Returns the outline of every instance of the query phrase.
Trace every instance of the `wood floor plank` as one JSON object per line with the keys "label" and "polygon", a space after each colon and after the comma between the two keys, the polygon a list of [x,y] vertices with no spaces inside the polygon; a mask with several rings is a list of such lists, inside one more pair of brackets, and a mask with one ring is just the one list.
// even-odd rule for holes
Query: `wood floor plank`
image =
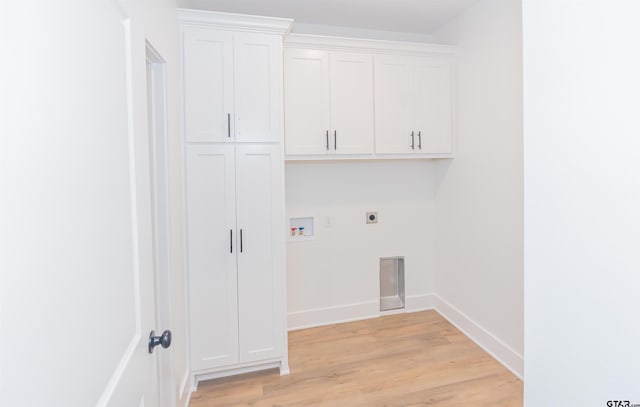
{"label": "wood floor plank", "polygon": [[464,405],[479,407],[521,407],[523,387],[521,381],[434,311],[407,313],[366,320],[289,332],[289,359],[291,375],[281,377],[276,369],[201,383],[197,392],[192,395],[190,407],[250,406],[255,407],[298,406],[338,407],[363,406],[415,407],[420,406],[450,407]]}

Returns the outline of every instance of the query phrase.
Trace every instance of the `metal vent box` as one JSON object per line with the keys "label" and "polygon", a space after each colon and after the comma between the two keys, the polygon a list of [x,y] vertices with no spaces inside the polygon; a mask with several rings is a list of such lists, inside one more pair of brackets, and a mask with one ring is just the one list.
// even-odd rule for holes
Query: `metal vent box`
{"label": "metal vent box", "polygon": [[380,258],[380,311],[386,311],[396,309],[401,309],[405,307],[405,286],[404,263],[404,257],[399,256],[395,257]]}

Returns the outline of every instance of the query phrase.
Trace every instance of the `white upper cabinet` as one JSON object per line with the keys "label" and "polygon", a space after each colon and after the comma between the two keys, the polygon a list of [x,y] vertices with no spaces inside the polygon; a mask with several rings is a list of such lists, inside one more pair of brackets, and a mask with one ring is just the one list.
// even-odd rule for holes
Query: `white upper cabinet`
{"label": "white upper cabinet", "polygon": [[285,51],[285,72],[286,78],[284,82],[285,100],[285,148],[287,154],[312,155],[325,154],[329,153],[330,109],[329,62],[328,53],[321,51],[290,49]]}
{"label": "white upper cabinet", "polygon": [[248,33],[234,33],[234,61],[235,113],[233,117],[236,142],[282,142],[282,37],[278,35],[272,35]]}
{"label": "white upper cabinet", "polygon": [[234,32],[187,26],[183,28],[183,64],[185,135],[187,142],[280,142],[282,131],[282,36],[256,33]]}
{"label": "white upper cabinet", "polygon": [[285,151],[288,159],[384,158],[441,157],[452,157],[454,152],[452,117],[453,59],[454,48],[450,46],[356,39],[336,38],[290,34],[285,43],[284,75],[285,93]]}
{"label": "white upper cabinet", "polygon": [[183,45],[184,58],[183,63],[184,102],[185,138],[191,142],[231,141],[233,130],[231,115],[233,111],[233,33],[199,28],[187,28],[184,30]]}
{"label": "white upper cabinet", "polygon": [[335,154],[368,154],[373,152],[374,111],[373,86],[373,59],[370,55],[354,53],[330,53],[330,68],[331,116],[330,143]]}
{"label": "white upper cabinet", "polygon": [[369,154],[373,153],[373,58],[369,55],[354,53],[332,52],[302,49],[286,49],[285,54],[285,152],[290,155]]}
{"label": "white upper cabinet", "polygon": [[412,58],[392,56],[375,56],[375,131],[376,154],[420,154],[449,155],[453,154],[452,121],[452,69],[450,61],[434,58]]}
{"label": "white upper cabinet", "polygon": [[414,97],[415,91],[413,83],[414,66],[412,58],[381,56],[375,56],[375,138],[376,152],[395,153],[406,153],[413,140],[415,144],[415,132],[412,140],[411,133],[414,128]]}
{"label": "white upper cabinet", "polygon": [[414,119],[414,131],[418,131],[420,152],[435,154],[453,154],[452,123],[452,68],[450,63],[428,58],[418,58],[414,67],[415,108]]}

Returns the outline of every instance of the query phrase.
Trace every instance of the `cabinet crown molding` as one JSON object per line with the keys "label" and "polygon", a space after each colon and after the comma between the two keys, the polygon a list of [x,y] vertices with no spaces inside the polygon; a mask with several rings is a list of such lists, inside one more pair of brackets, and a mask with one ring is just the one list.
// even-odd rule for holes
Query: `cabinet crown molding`
{"label": "cabinet crown molding", "polygon": [[292,19],[249,15],[190,9],[178,9],[177,13],[179,22],[183,24],[203,26],[210,28],[238,31],[254,32],[259,33],[284,35],[290,32],[293,21]]}
{"label": "cabinet crown molding", "polygon": [[353,52],[359,52],[406,55],[425,56],[455,56],[456,46],[428,43],[422,43],[366,39],[303,34],[290,33],[285,37],[284,48],[296,48],[326,50]]}

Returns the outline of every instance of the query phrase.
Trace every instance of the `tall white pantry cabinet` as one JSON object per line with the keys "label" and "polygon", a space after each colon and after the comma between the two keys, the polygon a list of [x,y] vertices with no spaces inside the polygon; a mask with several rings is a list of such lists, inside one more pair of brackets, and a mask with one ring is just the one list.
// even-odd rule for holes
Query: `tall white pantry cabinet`
{"label": "tall white pantry cabinet", "polygon": [[285,295],[285,250],[282,63],[283,35],[289,31],[292,20],[191,10],[179,10],[181,24],[186,204],[186,225],[191,368],[195,385],[201,380],[264,368],[279,367],[282,374],[288,373]]}

